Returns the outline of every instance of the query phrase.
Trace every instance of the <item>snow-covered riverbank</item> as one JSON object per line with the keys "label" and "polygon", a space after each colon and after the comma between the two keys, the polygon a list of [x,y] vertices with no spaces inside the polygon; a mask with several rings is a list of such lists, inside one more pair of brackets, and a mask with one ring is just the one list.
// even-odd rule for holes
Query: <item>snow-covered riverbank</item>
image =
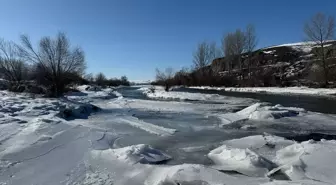
{"label": "snow-covered riverbank", "polygon": [[80,92],[70,93],[59,99],[37,98],[22,94],[16,94],[5,91],[1,91],[0,113],[0,184],[81,184],[150,185],[179,184],[211,185],[226,184],[230,185],[289,184],[304,185],[335,184],[336,165],[333,164],[333,157],[336,153],[336,141],[312,141],[298,142],[274,135],[321,133],[336,134],[336,116],[312,112],[299,108],[271,105],[251,99],[197,93],[167,92],[159,88],[153,92],[146,87],[134,91],[134,93],[144,93],[149,99],[124,98],[116,89],[91,89],[87,86],[80,86]]}
{"label": "snow-covered riverbank", "polygon": [[334,88],[329,89],[325,88],[318,88],[298,87],[216,87],[202,86],[198,87],[194,86],[196,87],[187,87],[189,88],[196,89],[217,90],[221,91],[238,92],[260,93],[283,94],[304,95],[323,96],[336,95],[336,89]]}

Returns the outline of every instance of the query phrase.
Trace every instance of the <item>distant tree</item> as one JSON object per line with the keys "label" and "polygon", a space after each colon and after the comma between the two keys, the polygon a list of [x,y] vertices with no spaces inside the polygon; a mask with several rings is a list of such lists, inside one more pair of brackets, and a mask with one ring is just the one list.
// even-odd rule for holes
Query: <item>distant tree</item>
{"label": "distant tree", "polygon": [[196,50],[193,55],[193,61],[195,69],[198,70],[207,66],[216,58],[220,56],[220,54],[216,46],[216,43],[212,42],[214,43],[209,44],[206,42],[202,42],[200,43],[199,43]]}
{"label": "distant tree", "polygon": [[13,82],[19,82],[26,79],[27,75],[28,68],[26,64],[24,62],[19,56],[18,49],[15,43],[11,42],[4,41],[3,39],[0,39],[0,76],[1,76],[7,80]]}
{"label": "distant tree", "polygon": [[245,43],[246,43],[245,39],[245,35],[244,32],[239,29],[237,29],[233,34],[233,39],[232,37],[233,44],[232,46],[234,55],[238,58],[238,64],[241,72],[243,75],[242,71],[244,66],[243,67],[242,59],[241,55],[243,54],[245,47]]}
{"label": "distant tree", "polygon": [[210,70],[207,68],[212,62],[215,58],[219,57],[219,53],[215,43],[211,43],[203,42],[198,44],[197,48],[193,55],[193,60],[196,78],[199,86],[200,85],[206,83],[209,79],[208,77],[212,75]]}
{"label": "distant tree", "polygon": [[106,76],[102,73],[101,72],[97,74],[95,78],[95,83],[100,86],[105,86],[107,81],[107,80]]}
{"label": "distant tree", "polygon": [[236,30],[236,31],[232,33],[228,33],[223,37],[222,42],[222,49],[225,56],[225,59],[227,63],[227,69],[230,75],[232,69],[235,65],[236,66],[235,62],[237,61],[242,77],[244,78],[243,74],[243,64],[241,55],[242,55],[245,50],[246,43],[245,38],[245,33],[239,29]]}
{"label": "distant tree", "polygon": [[158,70],[160,69],[156,69],[156,82],[160,84],[164,85],[165,89],[165,91],[169,91],[170,86],[171,88],[173,76],[174,75],[173,73],[173,69],[171,68],[167,68],[163,71]]}
{"label": "distant tree", "polygon": [[248,73],[248,77],[250,80],[251,66],[251,55],[254,50],[255,50],[257,43],[257,38],[254,25],[251,25],[251,24],[247,26],[245,32],[245,49],[247,53],[247,61]]}
{"label": "distant tree", "polygon": [[226,68],[229,73],[231,72],[233,60],[234,54],[234,35],[232,33],[228,33],[224,35],[222,41],[222,51],[225,57],[226,61]]}
{"label": "distant tree", "polygon": [[177,85],[188,85],[189,81],[189,69],[185,67],[182,68],[182,69],[175,73],[174,78],[174,84]]}
{"label": "distant tree", "polygon": [[334,39],[335,25],[334,17],[330,16],[328,16],[328,17],[321,13],[319,13],[317,14],[311,18],[311,20],[306,23],[304,27],[304,32],[306,36],[308,41],[312,41],[317,45],[319,46],[319,49],[315,50],[317,51],[317,56],[320,62],[320,64],[323,70],[324,76],[324,82],[326,87],[328,85],[329,77],[329,69],[326,54],[327,52],[325,47],[327,39],[328,40]]}
{"label": "distant tree", "polygon": [[127,77],[126,76],[122,76],[120,80],[121,80],[121,85],[128,86],[130,85],[130,82],[129,82]]}
{"label": "distant tree", "polygon": [[86,74],[84,77],[84,79],[88,81],[89,83],[93,83],[95,79],[94,78],[92,73],[88,73],[90,74]]}
{"label": "distant tree", "polygon": [[195,68],[196,69],[200,69],[208,65],[209,65],[210,61],[210,48],[208,44],[209,43],[203,42],[201,43],[199,43],[195,52],[194,53],[193,57],[194,57],[193,61]]}
{"label": "distant tree", "polygon": [[37,76],[44,79],[37,79],[36,81],[40,82],[44,82],[42,85],[48,88],[52,96],[58,96],[62,95],[65,90],[66,86],[72,83],[76,80],[83,74],[86,67],[84,51],[78,47],[72,48],[69,40],[64,33],[59,33],[54,39],[49,37],[43,37],[39,42],[39,48],[35,50],[28,36],[24,35],[21,36],[21,40],[22,44],[19,48],[19,52],[21,57],[25,59],[26,61],[31,62],[37,67],[35,70],[38,74]]}

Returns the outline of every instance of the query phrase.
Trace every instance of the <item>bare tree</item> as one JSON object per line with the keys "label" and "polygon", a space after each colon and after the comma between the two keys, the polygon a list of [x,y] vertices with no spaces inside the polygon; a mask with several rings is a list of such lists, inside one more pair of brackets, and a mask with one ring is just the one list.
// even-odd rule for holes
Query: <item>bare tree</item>
{"label": "bare tree", "polygon": [[121,84],[122,85],[129,86],[130,84],[129,80],[128,80],[127,76],[123,76],[120,78]]}
{"label": "bare tree", "polygon": [[321,62],[321,65],[323,69],[324,77],[324,82],[327,87],[328,83],[329,77],[329,73],[326,55],[326,48],[325,50],[326,41],[334,38],[335,26],[335,24],[334,17],[330,16],[326,17],[323,13],[319,13],[312,17],[310,21],[305,24],[304,28],[304,32],[306,36],[308,41],[312,41],[321,48],[317,49],[320,50],[316,53],[318,57],[318,58]]}
{"label": "bare tree", "polygon": [[247,53],[247,57],[248,77],[250,80],[251,66],[251,55],[254,50],[255,50],[257,43],[257,38],[254,25],[253,27],[251,24],[246,27],[245,36],[245,49]]}
{"label": "bare tree", "polygon": [[25,60],[35,64],[39,67],[39,72],[45,75],[41,76],[41,77],[45,83],[40,85],[43,85],[50,89],[54,96],[58,96],[63,93],[67,85],[73,82],[73,77],[81,76],[84,72],[86,66],[84,53],[80,47],[71,48],[70,42],[64,33],[59,33],[54,39],[49,37],[43,37],[39,42],[39,46],[37,50],[35,50],[28,36],[22,34],[21,38],[22,46],[19,47],[20,52],[20,56],[24,58]]}
{"label": "bare tree", "polygon": [[84,77],[84,79],[88,81],[90,83],[94,82],[95,79],[94,78],[92,73],[88,73],[90,74],[86,74]]}
{"label": "bare tree", "polygon": [[183,67],[182,69],[176,72],[174,76],[175,84],[178,85],[188,85],[189,81],[189,75],[190,73],[188,68],[187,67]]}
{"label": "bare tree", "polygon": [[238,29],[234,32],[233,37],[233,51],[234,55],[238,58],[238,64],[241,72],[243,75],[243,72],[242,71],[244,66],[243,65],[241,55],[243,54],[245,47],[245,36],[244,32],[239,29]]}
{"label": "bare tree", "polygon": [[103,73],[101,73],[101,72],[97,74],[95,78],[95,83],[100,86],[102,86],[106,85],[107,78],[106,77]]}
{"label": "bare tree", "polygon": [[225,57],[226,63],[226,67],[228,72],[230,73],[232,68],[232,62],[234,54],[233,42],[233,34],[231,33],[227,33],[227,34],[223,36],[222,43],[222,51]]}
{"label": "bare tree", "polygon": [[172,84],[171,81],[174,75],[173,70],[172,68],[167,68],[163,71],[158,70],[160,69],[156,69],[156,82],[160,84],[164,85],[166,91],[169,91],[169,87],[170,88]]}
{"label": "bare tree", "polygon": [[[223,38],[222,42],[222,46],[223,52],[225,56],[230,58],[234,56],[234,57],[238,57],[238,64],[240,69],[242,69],[242,64],[240,55],[244,52],[245,46],[245,37],[244,32],[243,32],[239,29],[238,28],[235,32],[226,34]],[[232,67],[232,61],[231,59],[229,66],[229,71]]]}
{"label": "bare tree", "polygon": [[24,80],[27,75],[27,71],[28,69],[26,65],[19,57],[18,49],[15,43],[11,42],[7,42],[2,39],[0,39],[0,72],[6,80],[13,82],[19,82],[23,80]]}
{"label": "bare tree", "polygon": [[197,70],[202,68],[210,64],[210,47],[208,43],[204,42],[200,43],[199,43],[195,52],[194,53],[193,57],[194,57],[193,61],[194,65]]}
{"label": "bare tree", "polygon": [[219,50],[218,50],[215,42],[213,42],[209,44],[206,42],[202,42],[200,43],[199,43],[196,50],[193,55],[193,62],[196,70],[203,68],[207,66],[216,58],[220,56],[220,54]]}

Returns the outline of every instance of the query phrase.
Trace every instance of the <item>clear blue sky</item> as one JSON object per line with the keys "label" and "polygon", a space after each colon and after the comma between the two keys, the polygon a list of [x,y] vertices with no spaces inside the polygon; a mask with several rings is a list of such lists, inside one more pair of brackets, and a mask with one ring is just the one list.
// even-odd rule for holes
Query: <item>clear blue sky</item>
{"label": "clear blue sky", "polygon": [[24,33],[30,35],[31,39],[36,43],[41,36],[53,36],[59,31],[65,31],[73,44],[79,45],[85,50],[88,64],[87,71],[93,73],[102,72],[111,77],[118,77],[125,74],[132,80],[142,80],[153,79],[155,75],[155,68],[172,67],[176,69],[185,66],[189,67],[192,63],[192,53],[199,41],[216,41],[219,46],[222,34],[240,28],[244,28],[249,22],[255,25],[259,39],[259,47],[284,43],[301,41],[304,37],[302,30],[304,22],[317,12],[321,12],[336,16],[336,0],[215,0],[86,0],[1,0],[0,21],[0,37],[10,40],[17,41],[20,34]]}

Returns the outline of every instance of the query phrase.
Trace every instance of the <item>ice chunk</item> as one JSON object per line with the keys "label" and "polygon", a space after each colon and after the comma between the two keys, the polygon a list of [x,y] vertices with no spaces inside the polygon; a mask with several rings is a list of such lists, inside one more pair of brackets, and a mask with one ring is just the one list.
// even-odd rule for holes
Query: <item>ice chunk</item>
{"label": "ice chunk", "polygon": [[118,118],[123,122],[130,124],[130,125],[146,131],[150,133],[157,134],[155,135],[165,136],[174,134],[177,130],[176,129],[172,129],[159,126],[149,123],[143,121],[138,119],[139,118],[133,117],[122,117],[124,118]]}
{"label": "ice chunk", "polygon": [[264,105],[266,104],[256,103],[254,104],[253,104],[240,111],[237,112],[237,114],[245,117],[249,117],[249,115],[257,110],[263,105]]}
{"label": "ice chunk", "polygon": [[300,113],[294,111],[288,110],[269,110],[260,110],[253,112],[249,117],[249,118],[254,120],[267,119],[277,119],[285,117],[291,117],[296,116]]}
{"label": "ice chunk", "polygon": [[222,125],[221,126],[249,119],[252,120],[271,120],[278,119],[286,117],[293,117],[297,116],[306,112],[305,110],[301,108],[289,107],[284,107],[280,105],[270,106],[266,103],[256,103],[242,110],[235,113],[229,113],[221,115],[217,115],[221,120],[222,121]]}
{"label": "ice chunk", "polygon": [[211,151],[207,156],[217,165],[216,168],[221,170],[228,171],[234,171],[250,176],[256,176],[263,177],[268,173],[268,169],[271,169],[273,165],[266,159],[247,148],[247,149],[234,148],[224,145]]}
{"label": "ice chunk", "polygon": [[37,141],[47,141],[53,138],[52,137],[52,136],[45,135],[41,135],[38,139]]}
{"label": "ice chunk", "polygon": [[263,184],[261,185],[330,185],[332,184],[317,181],[309,180],[301,180],[297,181],[274,181]]}
{"label": "ice chunk", "polygon": [[101,109],[96,106],[88,103],[81,103],[78,102],[74,103],[69,103],[65,104],[65,107],[61,108],[60,112],[56,115],[58,116],[65,119],[68,119],[73,118],[71,119],[81,118],[85,119],[93,112],[100,110]]}
{"label": "ice chunk", "polygon": [[155,90],[153,91],[149,88],[141,88],[138,90],[143,91],[144,94],[150,98],[162,99],[179,100],[203,101],[210,102],[216,102],[233,105],[236,104],[246,104],[251,103],[256,101],[248,98],[241,98],[233,97],[223,96],[216,94],[210,94],[196,93],[182,92],[172,91],[166,92],[163,88],[159,87],[155,87]]}
{"label": "ice chunk", "polygon": [[248,184],[251,185],[255,185],[267,182],[267,179],[262,179],[245,177],[241,178],[236,177],[222,173],[212,168],[206,167],[202,165],[190,164],[185,164],[179,165],[174,166],[157,168],[149,175],[144,184],[147,185],[161,185],[170,184],[174,185],[179,184],[184,185],[219,185],[223,184],[228,185],[244,185]]}
{"label": "ice chunk", "polygon": [[319,142],[309,141],[300,143],[296,143],[278,151],[276,157],[276,162],[280,167],[281,170],[285,173],[293,180],[310,179],[323,182],[335,184],[336,180],[335,173],[336,175],[336,164],[334,159],[336,152],[336,141],[327,141],[323,140]]}
{"label": "ice chunk", "polygon": [[284,107],[280,105],[277,105],[273,106],[267,106],[261,107],[256,110],[249,115],[249,119],[279,119],[285,117],[293,117],[299,115],[299,113],[303,112],[307,112],[305,110],[301,108],[285,107]]}
{"label": "ice chunk", "polygon": [[154,164],[169,160],[172,158],[168,155],[164,153],[159,150],[153,148],[149,145],[144,144],[140,144],[138,145],[134,145],[121,148],[113,149],[109,149],[101,151],[102,150],[95,150],[94,149],[93,154],[97,154],[106,159],[118,160],[122,162],[134,164],[136,163],[145,164]]}
{"label": "ice chunk", "polygon": [[215,168],[221,170],[227,170],[236,171],[243,174],[251,176],[264,176],[269,173],[267,172],[277,166],[271,161],[275,160],[276,152],[281,149],[285,147],[294,143],[294,141],[287,140],[281,137],[270,135],[265,133],[265,135],[260,135],[250,136],[238,139],[229,140],[222,142],[223,145],[211,151],[207,156],[216,164]]}
{"label": "ice chunk", "polygon": [[225,141],[223,142],[225,145],[237,148],[242,148],[240,149],[248,148],[252,149],[253,148],[259,148],[267,144],[267,141],[266,141],[264,136],[262,135],[256,135],[254,136],[250,136],[238,139],[234,139]]}

